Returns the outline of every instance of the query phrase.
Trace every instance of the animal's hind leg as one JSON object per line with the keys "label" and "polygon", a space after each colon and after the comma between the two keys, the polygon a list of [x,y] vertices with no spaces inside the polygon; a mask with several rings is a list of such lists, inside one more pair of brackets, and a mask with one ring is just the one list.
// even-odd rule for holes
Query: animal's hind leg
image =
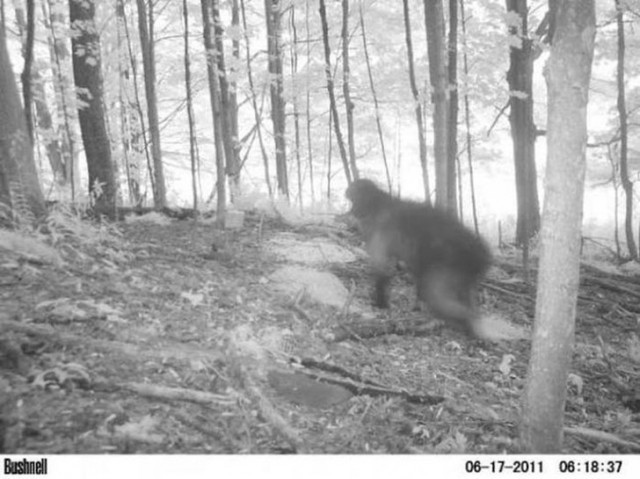
{"label": "animal's hind leg", "polygon": [[456,271],[441,265],[440,267],[432,267],[422,275],[420,284],[421,290],[421,297],[427,304],[431,312],[438,317],[456,324],[471,335],[477,335],[478,314],[473,297],[474,281],[462,272]]}

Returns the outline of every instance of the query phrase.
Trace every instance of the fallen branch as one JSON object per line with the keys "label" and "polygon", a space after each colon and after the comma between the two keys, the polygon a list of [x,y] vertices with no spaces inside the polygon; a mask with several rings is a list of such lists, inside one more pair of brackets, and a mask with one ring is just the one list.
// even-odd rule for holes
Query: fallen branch
{"label": "fallen branch", "polygon": [[597,441],[605,441],[620,446],[627,447],[634,451],[640,451],[640,444],[625,440],[613,434],[605,432],[582,427],[564,427],[564,433]]}
{"label": "fallen branch", "polygon": [[168,387],[138,383],[125,383],[117,386],[123,389],[133,392],[141,396],[154,399],[159,399],[175,401],[186,401],[201,404],[218,404],[231,405],[236,403],[237,399],[232,396],[224,394],[215,394],[203,391],[189,389]]}
{"label": "fallen branch", "polygon": [[433,405],[442,402],[445,398],[441,396],[435,396],[427,394],[413,394],[403,390],[399,390],[391,388],[367,379],[356,373],[351,372],[340,366],[316,360],[312,358],[304,358],[297,360],[294,358],[290,358],[290,362],[299,364],[305,367],[331,373],[347,379],[341,379],[307,371],[299,371],[307,376],[312,378],[317,381],[342,387],[349,391],[355,395],[368,395],[374,397],[385,396],[400,397],[412,403]]}
{"label": "fallen branch", "polygon": [[433,405],[441,403],[446,399],[442,396],[435,396],[427,394],[413,394],[403,390],[399,390],[385,387],[379,387],[355,382],[347,380],[342,380],[304,371],[304,374],[318,381],[342,387],[346,389],[355,395],[367,395],[373,397],[378,397],[382,396],[389,397],[400,397],[411,403],[425,405]]}

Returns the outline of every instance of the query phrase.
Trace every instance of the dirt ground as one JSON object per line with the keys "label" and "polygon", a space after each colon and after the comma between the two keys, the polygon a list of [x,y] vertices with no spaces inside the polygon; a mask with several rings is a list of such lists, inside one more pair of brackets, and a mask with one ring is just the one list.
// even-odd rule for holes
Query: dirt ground
{"label": "dirt ground", "polygon": [[[530,343],[528,339],[494,342],[472,340],[456,330],[438,324],[427,334],[390,334],[364,338],[335,339],[340,326],[411,318],[412,286],[402,274],[395,280],[391,311],[367,311],[318,304],[303,294],[290,295],[274,292],[270,275],[288,262],[265,247],[271,237],[286,230],[304,238],[323,236],[347,248],[356,248],[359,240],[345,227],[330,229],[288,226],[276,221],[248,215],[241,231],[219,231],[212,225],[185,220],[159,224],[141,222],[117,224],[107,230],[86,224],[76,231],[55,226],[40,239],[54,246],[43,255],[0,248],[0,452],[21,453],[517,453],[520,399],[525,382]],[[566,407],[565,453],[627,453],[640,451],[640,345],[638,340],[640,309],[640,277],[612,274],[584,265],[578,307],[576,341]],[[497,253],[497,266],[483,286],[483,314],[497,315],[530,332],[534,309],[535,286],[524,283],[518,261]],[[337,275],[355,300],[367,305],[370,292],[366,261],[324,264],[320,269]],[[318,368],[337,379],[331,384],[316,381]],[[347,387],[353,383],[371,385],[373,390]]]}

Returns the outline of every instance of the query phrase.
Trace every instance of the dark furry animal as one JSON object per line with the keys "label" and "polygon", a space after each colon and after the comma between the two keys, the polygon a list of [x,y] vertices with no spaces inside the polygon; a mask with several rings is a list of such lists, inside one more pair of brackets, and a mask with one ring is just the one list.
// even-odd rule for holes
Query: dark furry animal
{"label": "dark furry animal", "polygon": [[456,219],[441,210],[425,204],[397,199],[382,190],[370,180],[360,179],[353,182],[345,192],[352,205],[350,212],[358,221],[360,230],[364,237],[374,270],[375,284],[374,300],[377,307],[388,307],[388,287],[398,260],[404,263],[415,279],[418,300],[425,303],[436,316],[459,325],[471,335],[477,335],[478,314],[476,302],[476,289],[491,264],[491,255],[485,243]]}

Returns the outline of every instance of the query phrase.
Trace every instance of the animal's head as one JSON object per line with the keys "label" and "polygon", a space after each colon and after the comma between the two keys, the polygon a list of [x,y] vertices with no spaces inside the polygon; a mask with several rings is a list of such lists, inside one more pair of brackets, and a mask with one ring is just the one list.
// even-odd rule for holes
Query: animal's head
{"label": "animal's head", "polygon": [[352,205],[350,212],[358,219],[376,212],[387,202],[392,199],[389,195],[381,189],[372,181],[368,179],[358,179],[351,183],[346,192],[346,197],[351,201]]}

